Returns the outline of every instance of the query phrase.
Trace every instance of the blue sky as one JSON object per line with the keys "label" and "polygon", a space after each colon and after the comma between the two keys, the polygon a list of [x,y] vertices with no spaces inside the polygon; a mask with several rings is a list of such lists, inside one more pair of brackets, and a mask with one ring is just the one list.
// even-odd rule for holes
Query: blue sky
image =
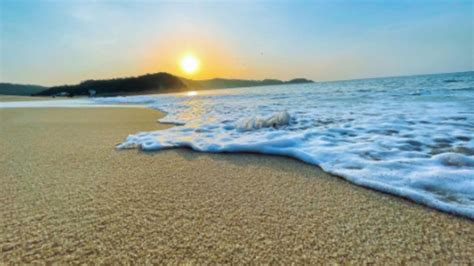
{"label": "blue sky", "polygon": [[464,71],[473,70],[474,2],[470,1],[246,1],[194,1],[190,2],[134,1],[46,1],[0,0],[0,81],[52,85],[77,82],[87,79],[138,75],[151,72],[165,71],[184,76],[177,63],[181,55],[190,51],[201,60],[201,71],[192,77],[197,79],[214,77],[251,78],[257,79],[306,77],[316,80],[333,80],[385,76]]}

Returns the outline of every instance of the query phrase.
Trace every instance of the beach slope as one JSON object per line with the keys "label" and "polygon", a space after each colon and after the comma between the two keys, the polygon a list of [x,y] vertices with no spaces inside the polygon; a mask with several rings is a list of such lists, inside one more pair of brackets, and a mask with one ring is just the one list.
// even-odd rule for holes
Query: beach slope
{"label": "beach slope", "polygon": [[316,167],[286,158],[247,154],[204,154],[181,149],[149,153],[132,150],[118,151],[113,148],[129,134],[169,127],[154,122],[163,115],[153,110],[134,108],[40,108],[36,109],[0,109],[0,263],[58,262],[63,263],[174,262],[205,263],[270,262],[307,264],[336,262],[396,263],[430,262],[451,263],[474,263],[474,222],[446,214],[388,195],[356,186],[323,172]]}

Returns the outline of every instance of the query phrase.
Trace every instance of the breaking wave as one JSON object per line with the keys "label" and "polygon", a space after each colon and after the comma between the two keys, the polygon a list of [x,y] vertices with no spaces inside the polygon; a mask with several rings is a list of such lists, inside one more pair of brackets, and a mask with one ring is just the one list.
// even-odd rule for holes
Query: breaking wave
{"label": "breaking wave", "polygon": [[[281,86],[220,90],[201,92],[194,97],[183,94],[106,98],[96,99],[100,104],[122,103],[144,104],[168,113],[160,122],[177,124],[178,126],[164,130],[149,132],[140,132],[128,136],[117,148],[137,148],[145,150],[158,150],[177,147],[186,147],[203,152],[250,152],[289,156],[320,167],[325,171],[342,177],[355,184],[400,196],[443,211],[465,216],[474,219],[474,108],[474,91],[462,89],[474,86],[474,72],[467,73],[376,79]],[[445,80],[457,80],[452,83]]]}

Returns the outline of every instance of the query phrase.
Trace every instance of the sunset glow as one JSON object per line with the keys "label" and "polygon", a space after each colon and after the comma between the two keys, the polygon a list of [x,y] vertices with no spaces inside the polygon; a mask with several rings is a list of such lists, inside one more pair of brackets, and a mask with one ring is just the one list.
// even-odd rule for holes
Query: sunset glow
{"label": "sunset glow", "polygon": [[198,71],[199,67],[199,62],[197,58],[191,54],[188,54],[182,58],[180,64],[183,71],[188,74],[192,74]]}
{"label": "sunset glow", "polygon": [[[277,5],[271,1],[259,1],[258,5],[248,1],[208,1],[204,4],[197,4],[191,1],[85,1],[0,1],[0,31],[2,35],[0,65],[0,82],[32,83],[46,86],[72,84],[91,79],[113,78],[163,72],[194,79],[230,78],[255,79],[275,78],[289,80],[299,76],[319,81],[463,71],[472,70],[472,1],[387,1],[350,1],[346,4],[330,1],[302,1],[306,4],[283,1]],[[261,16],[261,10],[273,9],[265,16]],[[358,13],[357,19],[351,16]]]}
{"label": "sunset glow", "polygon": [[301,1],[283,0],[0,0],[0,202],[0,264],[95,264],[195,262],[201,264],[348,264],[443,264],[474,262],[474,0],[305,0]]}

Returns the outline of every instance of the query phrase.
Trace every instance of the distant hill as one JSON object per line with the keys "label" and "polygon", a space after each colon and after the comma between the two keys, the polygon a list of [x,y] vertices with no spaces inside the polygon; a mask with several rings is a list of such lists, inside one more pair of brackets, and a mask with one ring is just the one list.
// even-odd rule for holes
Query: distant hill
{"label": "distant hill", "polygon": [[[87,80],[75,85],[64,85],[60,86],[46,87],[31,85],[21,85],[4,83],[0,84],[0,94],[21,95],[49,96],[60,95],[64,96],[87,95],[93,91],[99,96],[135,95],[140,94],[151,94],[175,92],[190,90],[198,90],[245,87],[305,83],[312,83],[313,81],[305,79],[295,79],[287,81],[283,81],[275,79],[253,80],[231,79],[218,78],[206,80],[194,80],[178,77],[168,73],[161,72],[159,73],[142,75],[142,76],[100,80]],[[2,90],[3,87],[12,89]]]}
{"label": "distant hill", "polygon": [[88,80],[75,85],[71,85],[55,86],[36,94],[40,96],[55,95],[65,92],[71,95],[89,95],[89,91],[95,91],[96,95],[103,96],[129,95],[144,94],[152,94],[166,92],[174,92],[186,89],[186,85],[182,82],[180,78],[170,74],[161,72],[163,73],[147,74],[142,76],[134,77],[120,78],[104,80]]}
{"label": "distant hill", "polygon": [[13,95],[30,96],[28,95],[36,94],[47,89],[49,87],[45,87],[36,85],[26,85],[18,84],[4,83],[0,83],[0,95]]}
{"label": "distant hill", "polygon": [[206,80],[191,80],[182,78],[183,82],[190,88],[197,89],[217,89],[226,88],[249,87],[257,86],[276,85],[290,84],[309,83],[313,83],[313,81],[311,80],[300,78],[287,81],[283,81],[275,79],[254,80],[232,79],[228,79],[218,78]]}

